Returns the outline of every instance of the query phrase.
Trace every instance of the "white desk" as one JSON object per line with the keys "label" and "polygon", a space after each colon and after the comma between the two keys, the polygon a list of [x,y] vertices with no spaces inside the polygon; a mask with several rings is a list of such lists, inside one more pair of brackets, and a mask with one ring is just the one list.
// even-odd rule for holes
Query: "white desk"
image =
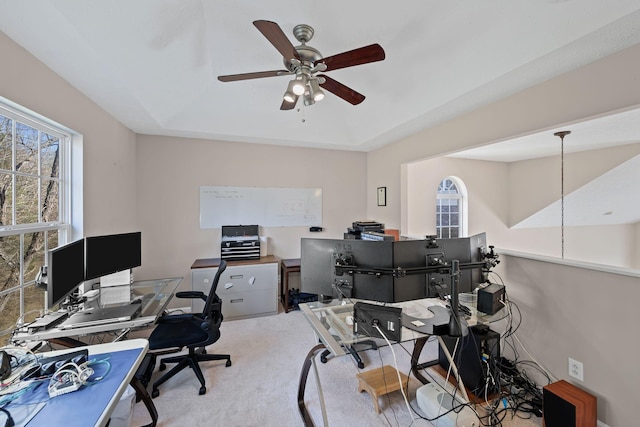
{"label": "white desk", "polygon": [[[46,384],[42,384],[31,392],[26,393],[14,402],[8,404],[4,409],[11,411],[13,405],[22,405],[35,402],[46,402],[44,406],[28,424],[33,426],[60,425],[68,427],[105,426],[126,388],[131,383],[137,391],[134,374],[142,361],[148,349],[148,341],[144,339],[134,339],[119,342],[87,346],[90,360],[95,356],[102,357],[108,357],[118,366],[113,366],[104,379],[89,386],[84,386],[76,391],[49,399],[46,390]],[[46,357],[70,351],[66,350],[44,353],[40,353]],[[155,425],[157,418],[157,411],[154,420],[151,425]]]}
{"label": "white desk", "polygon": [[162,314],[183,278],[168,278],[133,282],[131,286],[132,292],[132,297],[141,297],[145,295],[153,295],[151,299],[147,300],[143,307],[140,315],[130,320],[85,327],[64,329],[57,327],[30,332],[28,323],[15,332],[13,337],[13,341],[49,341],[70,347],[72,346],[87,345],[80,341],[70,339],[70,337],[81,336],[117,331],[123,331],[123,334],[130,330],[152,326]]}

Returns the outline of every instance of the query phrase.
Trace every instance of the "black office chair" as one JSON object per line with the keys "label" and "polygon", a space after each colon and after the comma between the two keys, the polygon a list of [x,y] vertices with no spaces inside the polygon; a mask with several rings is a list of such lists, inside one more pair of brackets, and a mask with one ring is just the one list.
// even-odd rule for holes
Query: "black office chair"
{"label": "black office chair", "polygon": [[[223,259],[213,280],[208,296],[200,291],[189,291],[176,293],[177,298],[199,298],[205,301],[204,311],[200,314],[193,314],[165,315],[158,320],[158,324],[149,337],[149,350],[174,349],[169,352],[178,351],[184,347],[188,347],[188,354],[161,359],[159,370],[164,370],[167,363],[178,363],[153,384],[152,397],[157,397],[159,393],[158,387],[187,366],[192,368],[201,384],[198,394],[202,395],[206,393],[205,380],[199,365],[200,361],[227,360],[226,367],[231,366],[230,355],[207,354],[205,347],[217,341],[220,337],[220,328],[223,317],[221,310],[222,301],[216,294],[216,289],[221,275],[228,265]],[[166,354],[168,352],[159,352],[154,355]]]}

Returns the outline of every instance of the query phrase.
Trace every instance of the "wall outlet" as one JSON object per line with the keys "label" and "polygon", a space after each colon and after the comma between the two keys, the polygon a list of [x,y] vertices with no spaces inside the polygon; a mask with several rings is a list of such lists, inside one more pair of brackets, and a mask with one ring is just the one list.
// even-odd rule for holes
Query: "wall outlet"
{"label": "wall outlet", "polygon": [[584,381],[583,370],[583,366],[582,362],[580,362],[571,358],[568,358],[568,371],[570,376],[580,381]]}

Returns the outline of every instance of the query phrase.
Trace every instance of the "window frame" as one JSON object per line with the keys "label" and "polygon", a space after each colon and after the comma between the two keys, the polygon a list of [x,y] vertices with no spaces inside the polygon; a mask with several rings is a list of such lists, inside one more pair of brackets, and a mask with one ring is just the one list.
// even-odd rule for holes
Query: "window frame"
{"label": "window frame", "polygon": [[[436,234],[437,238],[447,238],[451,235],[450,231],[453,227],[458,229],[458,237],[467,237],[468,233],[468,199],[466,186],[462,180],[455,176],[447,176],[439,181],[436,190]],[[438,212],[438,208],[442,206],[440,203],[441,200],[458,200],[459,211],[458,214],[458,223],[455,225],[451,225],[443,226],[441,222],[442,211]],[[454,194],[440,192],[441,187],[445,181],[451,181],[458,191]],[[448,237],[442,237],[442,232],[445,228],[449,230]]]}
{"label": "window frame", "polygon": [[[25,278],[25,243],[32,233],[43,233],[43,247],[37,251],[39,255],[47,265],[47,252],[51,249],[49,239],[52,233],[57,233],[58,245],[64,244],[72,240],[73,229],[72,222],[72,177],[78,176],[72,173],[72,150],[74,150],[74,133],[68,129],[40,115],[14,103],[0,96],[0,115],[4,116],[11,120],[12,143],[11,144],[12,170],[2,169],[2,173],[11,175],[13,183],[11,193],[12,201],[11,224],[0,225],[0,237],[17,236],[19,240],[19,268],[18,279],[16,283],[0,292],[0,296],[8,298],[13,292],[19,292],[19,314],[16,325],[24,323],[26,314],[31,314],[32,310],[25,313],[25,293],[28,288],[35,285],[35,278]],[[51,179],[42,175],[42,141],[41,136],[43,132],[58,139],[58,177],[54,179],[58,186],[58,212],[56,221],[42,221],[42,182]],[[37,130],[38,164],[36,174],[16,171],[16,128],[18,122]],[[16,186],[16,180],[20,177],[36,178],[38,182],[37,222],[17,224],[17,196],[19,190]],[[42,308],[46,310],[46,296],[43,292],[42,301]],[[28,317],[37,317],[38,313]]]}

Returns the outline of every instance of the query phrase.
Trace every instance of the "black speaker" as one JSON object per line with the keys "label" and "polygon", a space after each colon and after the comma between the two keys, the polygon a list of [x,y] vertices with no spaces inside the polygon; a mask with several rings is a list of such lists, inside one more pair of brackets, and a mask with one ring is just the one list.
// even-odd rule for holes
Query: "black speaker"
{"label": "black speaker", "polygon": [[597,401],[596,397],[585,391],[563,380],[561,380],[543,387],[543,422],[545,427],[596,427],[597,423]]}
{"label": "black speaker", "polygon": [[485,287],[478,289],[477,298],[477,310],[484,313],[493,315],[505,306],[503,303],[504,300],[505,286],[493,283]]}

